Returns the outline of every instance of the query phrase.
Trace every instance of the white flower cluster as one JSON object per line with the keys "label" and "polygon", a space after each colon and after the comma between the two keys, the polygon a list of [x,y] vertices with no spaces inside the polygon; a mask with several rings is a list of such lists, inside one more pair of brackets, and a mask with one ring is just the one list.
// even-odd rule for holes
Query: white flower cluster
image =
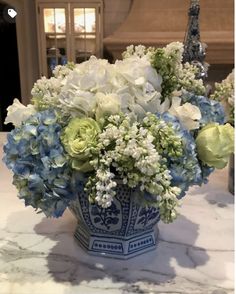
{"label": "white flower cluster", "polygon": [[115,188],[117,184],[116,183],[113,179],[115,175],[109,171],[108,170],[104,170],[98,169],[96,172],[96,177],[98,181],[97,180],[96,187],[96,195],[95,199],[98,204],[99,205],[105,208],[111,206],[112,200],[116,193],[114,193],[116,192],[112,189]]}
{"label": "white flower cluster", "polygon": [[59,79],[54,77],[52,77],[49,79],[45,78],[47,77],[42,77],[41,79],[37,80],[32,89],[31,93],[33,97],[32,101],[33,101],[36,106],[40,109],[48,108],[49,104],[52,108],[53,107],[57,106],[58,102],[58,96],[63,86],[63,79]]}
{"label": "white flower cluster", "polygon": [[188,63],[182,64],[184,65],[181,64],[178,71],[179,79],[179,88],[182,89],[186,90],[186,91],[195,93],[199,95],[201,95],[205,94],[205,89],[204,84],[202,79],[196,79],[196,77],[195,76],[198,71],[197,67],[187,62]]}
{"label": "white flower cluster", "polygon": [[220,101],[223,101],[227,103],[231,106],[234,107],[234,70],[220,83],[215,83],[215,87],[216,89],[213,95],[212,94],[212,98],[214,98]]}
{"label": "white flower cluster", "polygon": [[122,58],[124,59],[129,58],[133,56],[135,56],[141,58],[145,57],[147,60],[151,61],[154,53],[155,52],[155,48],[154,47],[150,47],[146,48],[145,46],[141,45],[133,46],[135,45],[131,45],[126,48],[126,49],[127,50],[122,53]]}
{"label": "white flower cluster", "polygon": [[183,43],[179,42],[173,42],[167,45],[167,46],[163,48],[166,56],[168,56],[174,58],[174,59],[177,64],[181,64],[183,59],[184,46]]}
{"label": "white flower cluster", "polygon": [[160,75],[154,69],[146,58],[140,58],[137,56],[132,56],[123,60],[119,60],[114,64],[110,64],[105,60],[98,59],[92,56],[89,60],[76,66],[67,77],[64,87],[60,90],[58,105],[59,108],[73,116],[97,116],[101,117],[106,115],[118,113],[121,111],[124,113],[132,113],[142,119],[147,111],[156,112],[159,110],[161,102],[160,100],[161,84],[162,80]]}
{"label": "white flower cluster", "polygon": [[114,175],[110,170],[115,169],[119,177],[123,180],[123,184],[127,184],[131,189],[139,186],[141,191],[146,191],[156,196],[156,200],[159,201],[172,193],[176,196],[180,192],[178,188],[172,187],[170,182],[171,178],[169,171],[165,166],[164,160],[157,151],[153,142],[155,139],[149,131],[136,122],[132,123],[130,118],[127,116],[122,120],[120,116],[116,115],[109,118],[110,122],[104,130],[99,136],[99,141],[100,151],[99,160],[90,162],[94,167],[96,171],[96,190],[94,198],[101,206],[106,207],[110,206],[115,193],[114,188],[117,185],[114,179]]}
{"label": "white flower cluster", "polygon": [[177,86],[179,90],[184,89],[190,92],[193,92],[200,95],[205,93],[205,88],[202,79],[196,79],[196,73],[198,72],[198,68],[195,66],[187,62],[187,63],[182,64],[183,58],[184,47],[183,43],[179,42],[172,42],[165,47],[163,48],[164,52],[164,53],[167,57],[172,59],[174,63],[172,68],[175,68],[176,75],[178,79],[178,84]]}
{"label": "white flower cluster", "polygon": [[[97,59],[94,55],[87,61],[77,65],[71,64],[64,66],[57,66],[53,72],[55,76],[49,79],[43,77],[35,83],[32,90],[33,102],[38,110],[42,110],[51,107],[58,109],[63,115],[71,117],[91,117],[96,119],[97,121],[107,116],[121,113],[128,113],[136,117],[139,122],[144,118],[147,112],[156,113],[162,113],[170,108],[170,104],[169,97],[163,97],[162,90],[162,86],[163,80],[161,76],[152,64],[156,49],[152,48],[147,48],[141,45],[137,46],[130,45],[123,55],[124,59],[116,61],[115,64],[110,64],[107,60]],[[178,89],[194,90],[200,93],[204,92],[204,88],[202,80],[195,80],[196,68],[189,64],[182,65],[183,44],[179,42],[174,42],[163,48],[164,55],[172,61],[171,67],[174,69],[174,74],[178,80]]]}
{"label": "white flower cluster", "polygon": [[36,113],[36,111],[35,107],[31,104],[24,106],[19,100],[15,98],[12,105],[10,105],[7,109],[7,116],[5,120],[4,124],[12,123],[15,127],[20,127],[21,123],[30,117],[32,115]]}
{"label": "white flower cluster", "polygon": [[228,100],[227,100],[230,106],[234,107],[235,100],[234,85],[235,80],[234,73],[234,69],[227,77],[226,79],[222,81],[222,83],[227,85],[230,88]]}
{"label": "white flower cluster", "polygon": [[59,102],[59,93],[60,95],[62,89],[66,82],[67,78],[71,71],[75,68],[75,64],[73,63],[69,63],[65,65],[59,65],[54,68],[53,73],[54,76],[48,79],[44,76],[40,79],[37,80],[33,87],[31,92],[32,96],[32,101],[38,110],[41,110],[46,109],[50,107],[55,108],[58,106]]}
{"label": "white flower cluster", "polygon": [[[162,70],[162,74],[167,77],[168,81],[171,78],[168,71],[171,67],[172,74],[176,80],[176,89],[179,90],[184,89],[190,92],[193,92],[200,95],[205,93],[205,90],[202,79],[196,79],[195,76],[198,71],[197,67],[188,63],[182,64],[183,59],[184,45],[180,42],[172,42],[165,47],[157,49],[151,47],[147,48],[141,45],[137,46],[130,45],[127,49],[123,54],[123,59],[129,59],[133,57],[139,58],[140,60],[144,59],[149,61],[151,64],[156,62],[156,53],[162,51],[165,60],[168,60],[169,64],[168,66],[163,63],[162,65],[163,60],[158,60],[158,63],[161,64]],[[165,100],[168,100],[168,94],[165,98]]]}
{"label": "white flower cluster", "polygon": [[181,106],[181,98],[177,97],[172,97],[172,102],[171,106],[168,111],[171,114],[178,118],[185,127],[189,130],[191,130],[198,129],[200,125],[199,122],[202,116],[199,107],[196,106],[190,103],[185,103]]}
{"label": "white flower cluster", "polygon": [[69,74],[73,69],[76,66],[72,63],[68,63],[66,66],[58,65],[54,68],[53,73],[54,77],[57,78],[63,79],[64,78],[69,75]]}
{"label": "white flower cluster", "polygon": [[227,120],[227,122],[232,123],[230,124],[234,125],[234,107],[235,101],[234,103],[235,98],[234,79],[234,69],[227,77],[226,79],[222,80],[222,82],[220,83],[215,83],[215,90],[213,94],[212,94],[210,98],[221,102],[224,108],[226,114]]}

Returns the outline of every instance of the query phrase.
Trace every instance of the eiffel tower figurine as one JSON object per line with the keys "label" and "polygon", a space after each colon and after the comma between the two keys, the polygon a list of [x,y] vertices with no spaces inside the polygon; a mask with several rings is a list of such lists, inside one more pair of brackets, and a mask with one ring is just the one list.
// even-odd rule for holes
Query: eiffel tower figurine
{"label": "eiffel tower figurine", "polygon": [[204,61],[205,57],[205,49],[206,45],[201,43],[200,39],[199,18],[200,8],[199,0],[191,0],[190,8],[188,13],[189,17],[187,30],[185,35],[184,44],[183,62],[188,62],[198,67],[199,71],[197,75],[196,74],[196,78],[200,78],[205,79],[207,76],[207,70],[208,66],[207,65]]}

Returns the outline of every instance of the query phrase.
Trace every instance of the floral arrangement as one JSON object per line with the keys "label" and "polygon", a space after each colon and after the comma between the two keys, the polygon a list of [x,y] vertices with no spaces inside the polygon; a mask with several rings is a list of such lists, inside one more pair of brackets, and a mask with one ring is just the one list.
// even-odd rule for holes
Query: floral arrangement
{"label": "floral arrangement", "polygon": [[226,116],[226,121],[232,125],[233,127],[234,125],[234,99],[235,101],[234,94],[234,70],[220,83],[215,83],[215,89],[214,93],[210,96],[210,98],[215,100],[221,102],[224,108]]}
{"label": "floral arrangement", "polygon": [[89,200],[105,208],[109,207],[116,196],[117,179],[122,180],[124,184],[133,189],[136,200],[144,206],[159,207],[161,219],[167,223],[173,221],[177,216],[177,208],[180,200],[191,185],[200,185],[206,182],[209,175],[215,168],[223,168],[227,163],[228,158],[233,149],[233,127],[225,122],[225,114],[222,106],[218,101],[206,98],[203,80],[194,78],[198,69],[188,63],[182,64],[183,44],[175,41],[164,48],[146,48],[142,46],[129,46],[123,54],[123,59],[111,64],[106,61],[93,56],[86,62],[76,65],[72,63],[62,66],[57,66],[54,71],[54,76],[48,79],[44,77],[37,81],[33,87],[31,104],[24,106],[15,98],[13,105],[9,107],[6,123],[12,122],[16,127],[8,136],[8,141],[4,147],[5,154],[4,161],[13,172],[13,182],[19,192],[19,198],[24,199],[26,205],[30,205],[49,216],[59,217],[76,197],[78,180],[83,179]]}

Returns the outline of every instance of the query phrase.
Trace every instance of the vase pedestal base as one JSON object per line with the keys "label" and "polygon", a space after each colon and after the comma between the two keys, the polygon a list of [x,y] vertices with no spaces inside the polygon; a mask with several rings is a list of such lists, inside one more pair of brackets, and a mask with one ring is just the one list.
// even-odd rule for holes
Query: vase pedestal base
{"label": "vase pedestal base", "polygon": [[132,257],[136,256],[148,251],[155,249],[157,245],[158,235],[158,229],[157,224],[151,231],[146,231],[140,234],[133,235],[128,237],[124,237],[106,234],[89,234],[89,232],[80,225],[78,225],[76,230],[74,236],[79,245],[85,249],[89,254],[100,256],[122,259],[128,259]]}

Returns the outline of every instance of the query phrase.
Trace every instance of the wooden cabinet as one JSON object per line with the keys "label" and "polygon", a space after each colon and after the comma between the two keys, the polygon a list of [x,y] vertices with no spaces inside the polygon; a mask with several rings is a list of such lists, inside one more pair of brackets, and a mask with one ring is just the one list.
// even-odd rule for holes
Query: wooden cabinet
{"label": "wooden cabinet", "polygon": [[82,1],[78,0],[74,1],[60,1],[36,0],[37,18],[37,22],[38,38],[40,73],[48,77],[52,76],[52,71],[56,65],[62,65],[72,61],[72,62],[79,63],[85,61],[92,55],[99,57],[102,57],[102,50],[103,28],[102,22],[103,6],[102,0]]}

